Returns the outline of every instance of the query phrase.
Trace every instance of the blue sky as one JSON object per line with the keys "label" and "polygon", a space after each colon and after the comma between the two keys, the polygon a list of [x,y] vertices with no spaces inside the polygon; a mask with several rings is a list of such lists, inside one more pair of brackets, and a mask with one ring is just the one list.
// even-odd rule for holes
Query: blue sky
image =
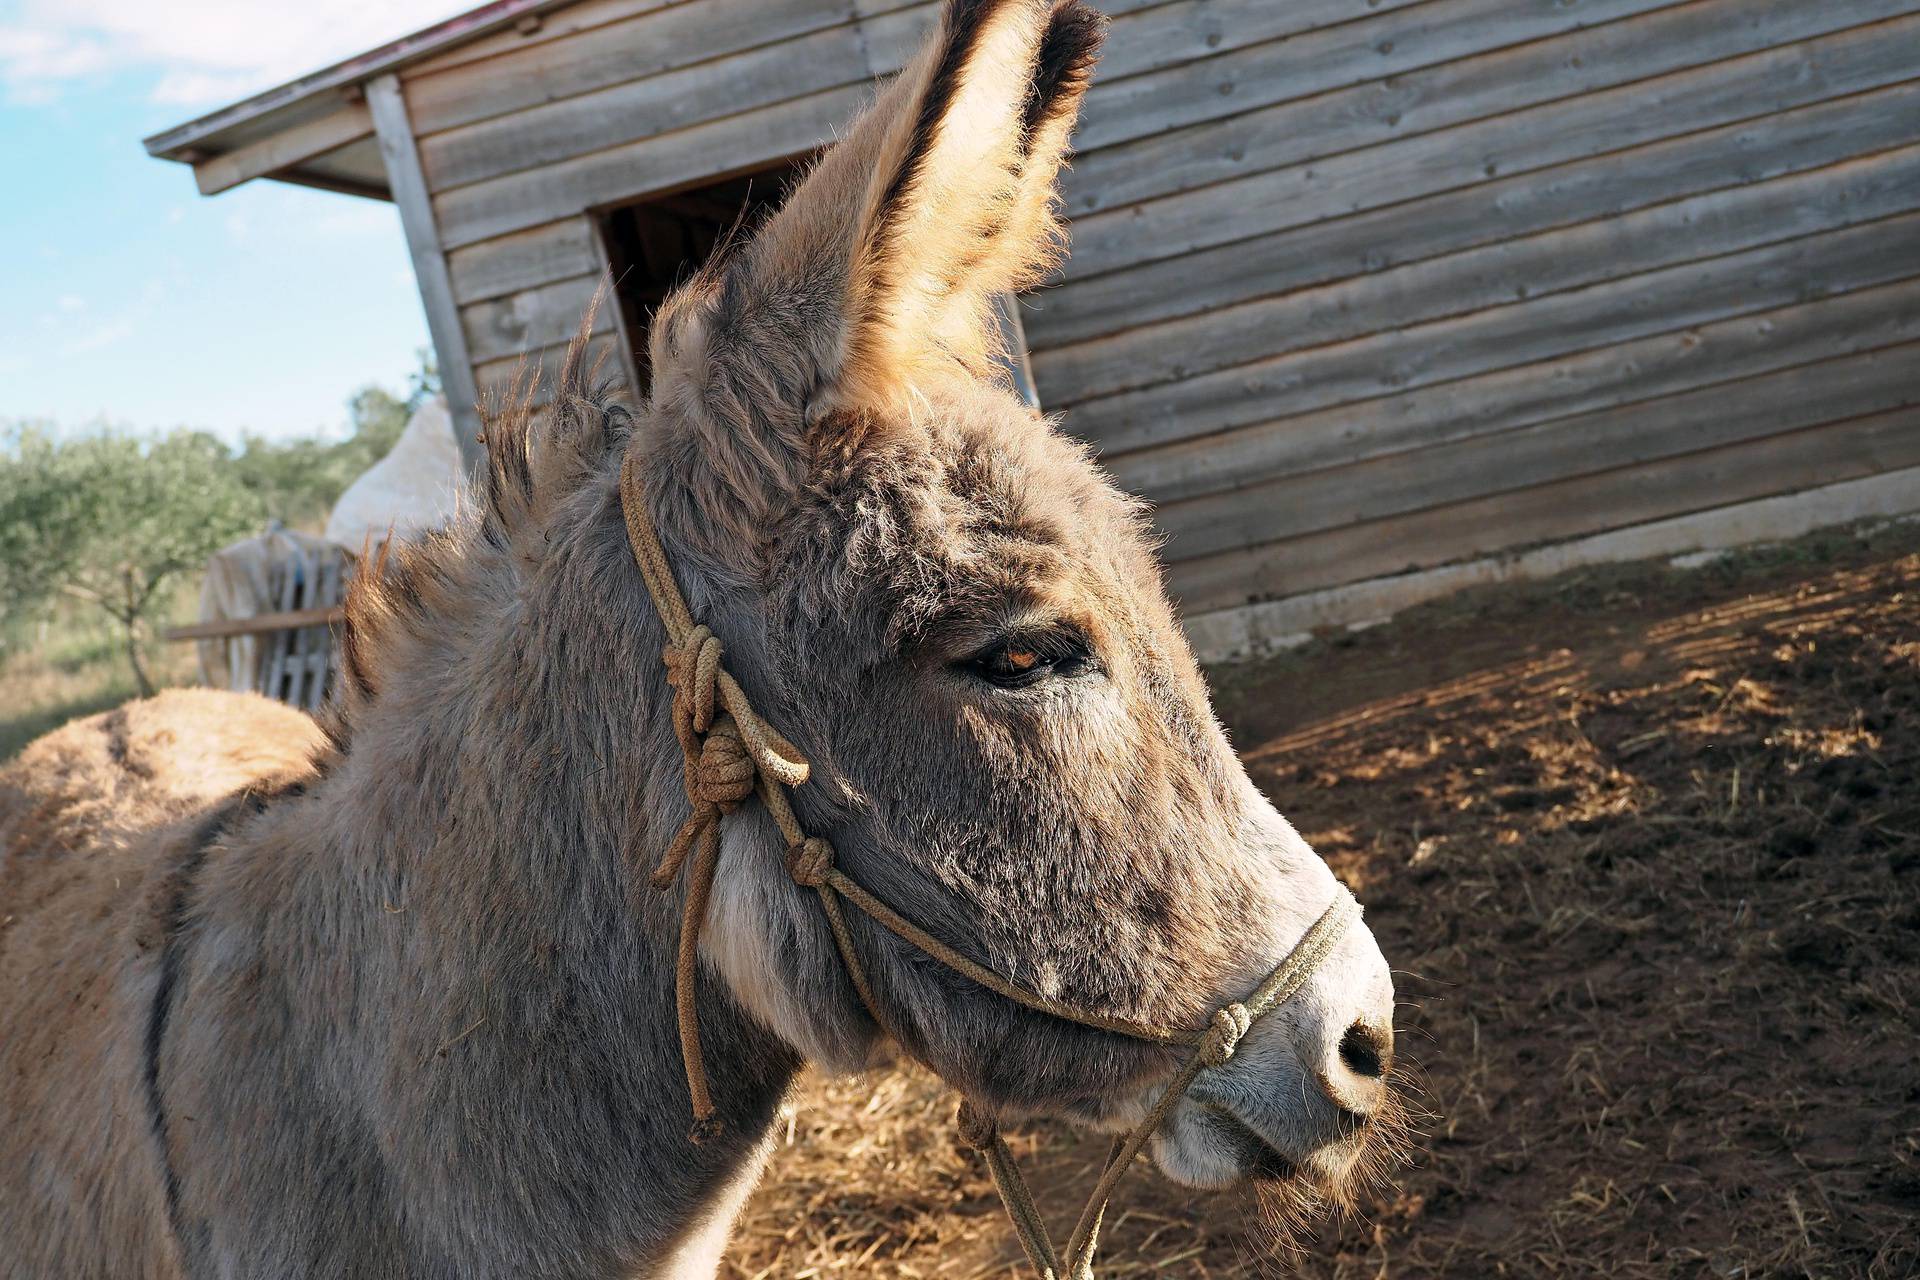
{"label": "blue sky", "polygon": [[187,167],[146,157],[140,138],[469,7],[437,0],[305,0],[298,6],[265,5],[254,0],[0,0],[0,380],[0,419],[49,419],[66,432],[103,420],[141,430],[204,426],[236,440],[243,429],[275,437],[344,431],[346,397],[369,381],[402,388],[428,338],[397,216],[391,204],[259,181],[211,198],[199,196]]}

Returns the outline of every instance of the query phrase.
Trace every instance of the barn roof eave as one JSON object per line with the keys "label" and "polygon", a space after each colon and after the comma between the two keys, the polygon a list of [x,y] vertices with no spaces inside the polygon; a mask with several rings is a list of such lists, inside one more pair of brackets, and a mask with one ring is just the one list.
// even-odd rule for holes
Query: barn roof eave
{"label": "barn roof eave", "polygon": [[[350,95],[373,78],[569,3],[573,0],[494,0],[462,14],[143,139],[143,146],[150,156],[195,165],[296,126],[334,109],[343,94]],[[337,179],[296,169],[264,176],[313,185],[341,187]],[[384,192],[368,189],[354,193],[384,197]]]}

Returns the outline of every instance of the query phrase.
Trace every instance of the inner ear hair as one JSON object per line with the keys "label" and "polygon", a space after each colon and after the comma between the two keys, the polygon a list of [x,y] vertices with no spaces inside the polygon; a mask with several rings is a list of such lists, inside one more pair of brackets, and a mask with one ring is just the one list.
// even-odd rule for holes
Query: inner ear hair
{"label": "inner ear hair", "polygon": [[1029,147],[1046,126],[1074,112],[1092,77],[1105,34],[1106,17],[1080,0],[1065,0],[1055,6],[1037,52],[1033,83],[1022,127]]}
{"label": "inner ear hair", "polygon": [[902,75],[917,80],[904,136],[881,152],[853,273],[863,313],[852,317],[851,369],[883,383],[891,377],[911,382],[914,369],[927,358],[956,360],[976,376],[990,376],[1000,334],[988,313],[993,295],[1035,284],[1053,263],[1062,240],[1055,213],[1054,181],[1103,36],[1104,18],[1079,0],[953,0],[926,60]]}

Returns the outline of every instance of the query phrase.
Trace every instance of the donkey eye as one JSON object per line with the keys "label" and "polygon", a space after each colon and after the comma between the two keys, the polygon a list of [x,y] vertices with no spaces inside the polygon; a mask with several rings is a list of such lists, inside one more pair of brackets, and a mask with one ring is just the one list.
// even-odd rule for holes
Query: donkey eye
{"label": "donkey eye", "polygon": [[1073,674],[1085,668],[1089,660],[1084,644],[1072,637],[1060,637],[1045,644],[1025,641],[1001,642],[979,653],[962,665],[978,676],[1002,687],[1022,687],[1054,673]]}
{"label": "donkey eye", "polygon": [[1003,686],[1019,686],[1029,683],[1045,674],[1053,665],[1034,649],[1011,646],[998,646],[975,657],[971,663],[977,673],[986,679]]}

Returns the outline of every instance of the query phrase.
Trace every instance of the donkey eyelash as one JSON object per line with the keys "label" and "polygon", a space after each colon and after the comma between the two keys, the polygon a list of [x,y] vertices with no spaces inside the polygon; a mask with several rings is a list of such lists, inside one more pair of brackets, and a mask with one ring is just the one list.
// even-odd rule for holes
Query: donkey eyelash
{"label": "donkey eyelash", "polygon": [[957,665],[977,677],[1004,688],[1021,688],[1053,675],[1078,675],[1097,667],[1089,644],[1078,633],[1064,631],[1036,637],[1008,637],[1000,639]]}

